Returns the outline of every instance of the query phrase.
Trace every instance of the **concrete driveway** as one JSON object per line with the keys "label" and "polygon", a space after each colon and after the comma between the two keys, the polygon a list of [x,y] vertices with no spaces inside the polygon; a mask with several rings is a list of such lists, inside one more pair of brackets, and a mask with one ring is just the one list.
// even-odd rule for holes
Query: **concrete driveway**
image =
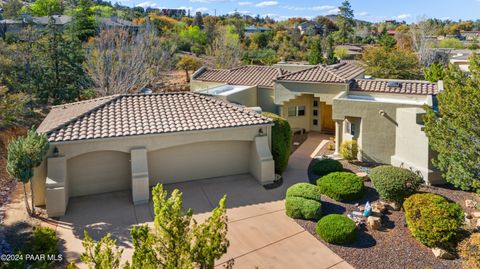
{"label": "concrete driveway", "polygon": [[[284,176],[284,185],[268,191],[249,175],[242,175],[166,185],[168,192],[176,188],[183,192],[184,206],[194,210],[195,218],[200,221],[208,216],[209,212],[215,207],[222,196],[227,193],[229,228],[228,237],[231,244],[227,253],[216,264],[219,269],[230,259],[234,259],[236,268],[307,268],[353,268],[285,214],[284,199],[286,189],[293,184],[307,179],[307,168],[312,156],[315,156],[325,136],[311,134],[308,139],[291,157],[288,169]],[[94,239],[98,239],[108,233],[124,248],[124,258],[129,259],[132,253],[129,229],[135,225],[153,222],[152,204],[134,206],[131,201],[131,195],[129,191],[98,195],[74,198],[70,199],[66,215],[58,220],[57,233],[64,243],[65,251],[68,260],[79,260],[82,249],[83,230],[87,230]]]}

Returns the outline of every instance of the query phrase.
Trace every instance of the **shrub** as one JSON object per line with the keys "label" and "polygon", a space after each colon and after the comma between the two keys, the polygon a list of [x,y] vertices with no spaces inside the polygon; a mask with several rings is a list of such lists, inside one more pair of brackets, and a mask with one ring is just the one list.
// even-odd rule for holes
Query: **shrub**
{"label": "shrub", "polygon": [[463,260],[463,268],[467,269],[472,268],[480,268],[480,233],[476,232],[469,237],[460,243],[458,248],[458,252],[460,256]]}
{"label": "shrub", "polygon": [[421,194],[415,194],[406,199],[403,205],[405,210],[405,216],[408,227],[412,235],[423,244],[429,247],[448,247],[448,245],[457,234],[459,229],[462,225],[464,214],[462,209],[458,204],[447,201],[444,197],[430,193],[423,193]]}
{"label": "shrub", "polygon": [[324,240],[329,243],[334,244],[347,244],[355,241],[357,235],[356,226],[353,220],[349,218],[342,215],[336,214],[331,214],[324,217],[317,223],[316,230],[317,234]]}
{"label": "shrub", "polygon": [[286,213],[290,218],[312,219],[319,219],[321,216],[321,193],[318,187],[314,185],[307,183],[298,183],[288,188],[286,195],[286,203],[285,201]]}
{"label": "shrub", "polygon": [[383,199],[397,202],[402,203],[405,198],[416,192],[416,191],[420,186],[422,182],[419,176],[409,170],[397,167],[389,166],[379,166],[371,170],[369,176],[375,188]]}
{"label": "shrub", "polygon": [[340,148],[340,152],[344,159],[349,160],[355,160],[357,159],[358,151],[358,145],[356,141],[354,140],[350,140],[352,141],[346,141],[341,144]]}
{"label": "shrub", "polygon": [[57,246],[58,241],[55,230],[47,227],[35,227],[33,230],[33,237],[32,252],[35,254],[41,254],[52,255],[58,253]]}
{"label": "shrub", "polygon": [[286,169],[288,164],[288,160],[290,155],[292,142],[292,137],[291,128],[287,120],[277,115],[272,113],[265,112],[261,115],[273,119],[274,125],[272,128],[272,153],[275,164],[275,173],[281,175]]}
{"label": "shrub", "polygon": [[330,173],[343,171],[343,167],[341,163],[339,161],[331,159],[322,159],[324,160],[320,160],[314,164],[312,170],[317,176],[321,177]]}
{"label": "shrub", "polygon": [[364,192],[364,186],[362,178],[352,173],[348,172],[335,172],[327,175],[317,180],[317,184],[319,187],[321,193],[337,201],[349,201],[361,198]]}

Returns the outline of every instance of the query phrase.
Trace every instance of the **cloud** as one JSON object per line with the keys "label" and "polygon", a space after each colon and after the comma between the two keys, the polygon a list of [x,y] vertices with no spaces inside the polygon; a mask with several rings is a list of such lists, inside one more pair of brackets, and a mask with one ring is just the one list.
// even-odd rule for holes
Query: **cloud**
{"label": "cloud", "polygon": [[396,19],[403,20],[411,17],[411,14],[400,14],[400,15],[393,17]]}
{"label": "cloud", "polygon": [[197,12],[202,12],[203,13],[208,11],[209,9],[205,7],[200,7],[195,10]]}
{"label": "cloud", "polygon": [[238,2],[238,5],[243,6],[250,6],[254,4],[251,2]]}
{"label": "cloud", "polygon": [[137,7],[147,8],[149,7],[153,8],[157,7],[157,4],[150,1],[145,1],[147,2],[142,2],[138,4],[134,5]]}
{"label": "cloud", "polygon": [[208,3],[206,4],[215,3],[224,2],[227,0],[189,0],[190,2],[195,3]]}
{"label": "cloud", "polygon": [[366,12],[360,12],[355,15],[359,16],[365,16],[370,15]]}
{"label": "cloud", "polygon": [[255,7],[265,7],[274,6],[278,5],[278,1],[266,1],[262,2],[255,4]]}
{"label": "cloud", "polygon": [[329,5],[323,5],[319,6],[306,7],[302,6],[283,6],[281,7],[289,10],[300,11],[316,11],[321,12],[321,15],[326,15],[335,14],[339,11],[337,7]]}

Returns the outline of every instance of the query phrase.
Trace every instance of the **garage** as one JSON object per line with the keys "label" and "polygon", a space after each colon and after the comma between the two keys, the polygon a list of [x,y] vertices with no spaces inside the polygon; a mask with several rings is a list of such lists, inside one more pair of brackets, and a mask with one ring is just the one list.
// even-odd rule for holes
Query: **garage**
{"label": "garage", "polygon": [[158,183],[169,183],[186,181],[216,177],[249,173],[249,167],[248,156],[250,156],[251,141],[214,141],[212,142],[195,143],[154,151],[148,153],[148,168],[150,180],[150,185],[154,185]]}
{"label": "garage", "polygon": [[129,189],[131,186],[131,176],[130,155],[126,153],[117,151],[101,151],[83,154],[68,160],[67,163],[70,192],[71,197],[104,193]]}

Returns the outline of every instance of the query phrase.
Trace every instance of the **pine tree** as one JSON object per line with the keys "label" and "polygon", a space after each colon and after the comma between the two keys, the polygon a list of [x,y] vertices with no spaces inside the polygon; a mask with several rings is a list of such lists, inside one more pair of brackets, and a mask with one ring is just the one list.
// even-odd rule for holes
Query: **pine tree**
{"label": "pine tree", "polygon": [[334,42],[332,34],[327,37],[326,46],[326,64],[331,65],[331,64],[335,64],[337,61],[337,59],[335,57],[334,46]]}
{"label": "pine tree", "polygon": [[319,64],[323,64],[325,61],[322,50],[322,41],[320,37],[316,36],[311,39],[310,46],[308,54],[308,58],[309,64],[315,65]]}
{"label": "pine tree", "polygon": [[431,82],[436,82],[440,80],[443,80],[445,76],[445,68],[442,64],[438,62],[434,62],[433,64],[426,68],[424,70],[425,79]]}
{"label": "pine tree", "polygon": [[354,31],[353,27],[355,26],[354,15],[353,10],[350,5],[349,1],[344,1],[339,8],[339,11],[336,19],[336,23],[339,29],[334,34],[336,43],[346,43],[352,41],[352,35]]}
{"label": "pine tree", "polygon": [[96,29],[95,15],[91,8],[92,6],[92,0],[79,0],[78,4],[73,17],[72,29],[81,41],[87,41],[91,37],[95,35]]}
{"label": "pine tree", "polygon": [[445,180],[455,186],[465,190],[475,190],[480,193],[480,88],[480,57],[474,54],[470,59],[470,67],[471,77],[466,77],[460,69],[456,65],[451,65],[446,72],[444,82],[444,90],[437,95],[438,101],[438,108],[426,108],[427,113],[424,118],[425,124],[425,131],[428,137],[431,148],[439,154],[433,161],[434,165],[441,171]]}

